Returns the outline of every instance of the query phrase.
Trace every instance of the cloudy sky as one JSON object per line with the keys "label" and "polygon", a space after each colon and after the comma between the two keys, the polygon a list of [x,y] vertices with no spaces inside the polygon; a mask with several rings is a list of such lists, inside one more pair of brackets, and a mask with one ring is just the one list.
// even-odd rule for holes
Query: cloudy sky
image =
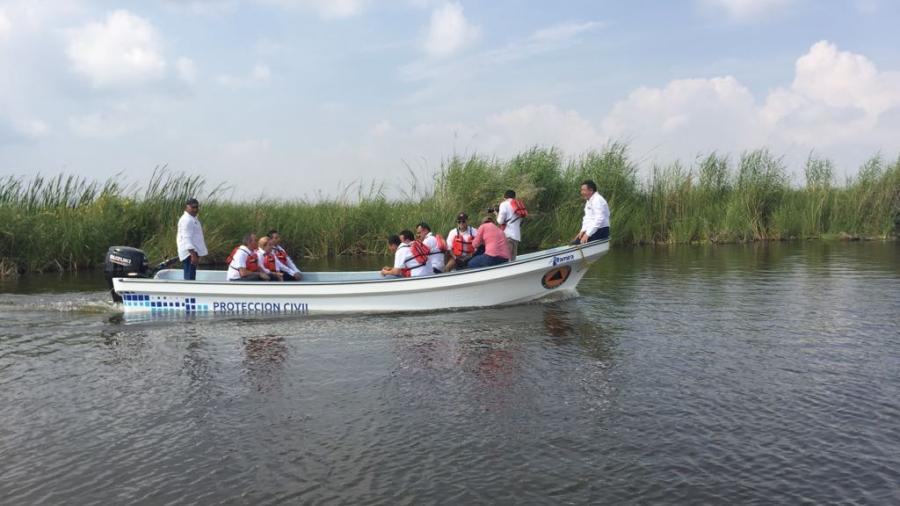
{"label": "cloudy sky", "polygon": [[154,1],[0,0],[0,176],[75,174],[102,180],[123,170],[131,181],[142,181],[157,165],[205,177],[208,183],[230,182],[238,198],[334,195],[353,182],[383,181],[392,193],[407,187],[411,172],[426,181],[448,156],[476,154],[504,158],[535,145],[556,146],[572,157],[614,141],[625,141],[642,167],[679,160],[690,166],[697,156],[714,150],[738,157],[742,151],[767,146],[797,171],[810,152],[835,160],[839,175],[854,174],[859,164],[878,151],[893,161],[900,153],[900,4],[891,0],[573,0],[569,1],[295,0],[158,0]]}

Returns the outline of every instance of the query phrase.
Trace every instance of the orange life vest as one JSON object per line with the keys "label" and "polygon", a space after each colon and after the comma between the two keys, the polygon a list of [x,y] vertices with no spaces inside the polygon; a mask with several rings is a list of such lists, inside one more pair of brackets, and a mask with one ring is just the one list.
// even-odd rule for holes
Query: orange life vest
{"label": "orange life vest", "polygon": [[[254,252],[250,252],[248,247],[247,251],[249,252],[246,265],[246,268],[248,271],[255,272],[259,270],[259,264],[257,256]],[[229,263],[229,268],[235,268],[230,265],[239,249],[245,246],[242,244],[234,248],[233,252],[227,257],[226,261]]]}
{"label": "orange life vest", "polygon": [[513,211],[519,219],[524,218],[528,216],[528,212],[524,204],[521,200],[517,199],[512,199],[511,203],[511,207]]}
{"label": "orange life vest", "polygon": [[511,199],[510,205],[512,210],[515,217],[507,222],[499,226],[501,230],[505,231],[507,225],[519,220],[523,218],[528,216],[528,212],[524,204],[521,200],[517,199]]}
{"label": "orange life vest", "polygon": [[441,234],[433,234],[436,240],[436,244],[438,249],[440,253],[444,253],[448,250],[448,246],[446,241]]}
{"label": "orange life vest", "polygon": [[[430,249],[425,245],[418,241],[413,241],[407,245],[410,249],[412,256],[404,261],[404,266],[401,270],[403,277],[411,277],[411,270],[424,266],[428,261],[428,257],[430,253]],[[407,268],[406,263],[410,261],[414,261],[418,264]]]}
{"label": "orange life vest", "polygon": [[263,258],[263,264],[265,268],[272,272],[276,272],[276,255],[271,252],[269,253],[264,253]]}
{"label": "orange life vest", "polygon": [[[470,255],[474,254],[473,233],[474,228],[470,227],[465,233],[460,233],[458,229],[455,231],[457,232],[453,239],[452,252],[454,256]],[[465,240],[467,236],[469,240]]]}
{"label": "orange life vest", "polygon": [[285,250],[283,250],[280,246],[273,249],[273,253],[282,264],[287,265],[288,263],[288,256]]}

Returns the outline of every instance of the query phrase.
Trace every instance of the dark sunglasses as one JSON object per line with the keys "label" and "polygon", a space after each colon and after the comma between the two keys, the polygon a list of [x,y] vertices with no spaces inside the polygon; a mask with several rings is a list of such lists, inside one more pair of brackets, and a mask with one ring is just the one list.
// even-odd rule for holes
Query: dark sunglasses
{"label": "dark sunglasses", "polygon": [[465,223],[468,221],[466,220],[457,220],[457,223]]}

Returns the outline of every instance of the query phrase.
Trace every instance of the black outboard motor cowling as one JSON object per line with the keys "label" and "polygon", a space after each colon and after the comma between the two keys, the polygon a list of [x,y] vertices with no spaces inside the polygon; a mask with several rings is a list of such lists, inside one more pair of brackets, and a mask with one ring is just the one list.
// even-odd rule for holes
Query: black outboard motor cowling
{"label": "black outboard motor cowling", "polygon": [[146,254],[141,250],[136,248],[124,246],[111,246],[106,255],[104,266],[105,277],[114,302],[121,302],[122,298],[113,290],[113,286],[112,279],[119,277],[149,277],[149,269]]}

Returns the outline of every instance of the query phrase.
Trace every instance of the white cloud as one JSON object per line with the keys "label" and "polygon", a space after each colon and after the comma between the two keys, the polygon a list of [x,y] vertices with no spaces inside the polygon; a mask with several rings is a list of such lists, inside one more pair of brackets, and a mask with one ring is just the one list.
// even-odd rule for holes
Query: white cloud
{"label": "white cloud", "polygon": [[139,84],[163,78],[167,64],[161,54],[161,44],[155,28],[146,20],[123,10],[118,10],[108,14],[104,22],[94,22],[70,32],[69,41],[66,53],[75,71],[88,79],[94,88],[103,88]]}
{"label": "white cloud", "polygon": [[865,143],[877,138],[900,139],[900,132],[892,131],[886,132],[876,127],[881,116],[900,106],[900,72],[880,72],[873,63],[864,56],[838,50],[836,46],[826,41],[820,41],[812,46],[808,53],[798,59],[795,66],[795,77],[790,87],[776,89],[768,97],[761,113],[769,124],[795,143],[831,144],[854,141]]}
{"label": "white cloud", "polygon": [[432,12],[429,29],[422,50],[432,57],[446,57],[458,52],[474,44],[480,36],[480,29],[468,22],[464,15],[462,7],[458,2],[444,4]]}
{"label": "white cloud", "polygon": [[486,118],[483,128],[488,138],[487,147],[506,153],[513,153],[534,145],[555,146],[568,153],[580,153],[590,149],[599,147],[602,141],[600,134],[590,122],[574,110],[562,110],[552,105],[529,105],[496,114]]}
{"label": "white cloud", "polygon": [[271,149],[271,141],[267,138],[246,139],[225,144],[222,151],[229,157],[245,159],[249,158],[251,159],[269,153]]}
{"label": "white cloud", "polygon": [[327,18],[338,18],[354,16],[360,13],[368,2],[368,0],[257,0],[262,3],[279,6],[285,8],[303,8],[313,10],[322,17]]}
{"label": "white cloud", "polygon": [[3,9],[0,9],[0,42],[6,39],[10,35],[12,28],[11,23],[7,15]]}
{"label": "white cloud", "polygon": [[570,22],[557,24],[538,29],[525,39],[514,41],[503,47],[486,52],[484,56],[484,61],[491,65],[497,62],[507,62],[531,57],[551,51],[565,48],[577,43],[580,36],[603,26],[603,23],[592,21],[587,22]]}
{"label": "white cloud", "polygon": [[673,146],[694,146],[699,150],[706,146],[714,146],[719,149],[740,151],[764,141],[760,136],[763,131],[760,124],[754,98],[750,91],[732,76],[709,79],[684,79],[672,81],[663,88],[642,87],[634,91],[625,99],[616,104],[602,122],[603,133],[610,138],[624,140],[633,139],[647,149],[653,149],[644,143],[648,141]]}
{"label": "white cloud", "polygon": [[118,105],[108,111],[91,113],[83,115],[70,117],[68,123],[70,128],[77,136],[92,139],[115,139],[133,131],[139,127],[139,115],[133,114],[132,108],[124,105]]}
{"label": "white cloud", "polygon": [[371,131],[375,136],[381,137],[387,134],[392,130],[392,126],[390,121],[383,119],[374,126]]}
{"label": "white cloud", "polygon": [[560,147],[568,155],[579,155],[590,149],[598,149],[611,140],[628,142],[635,157],[642,162],[692,161],[695,157],[715,151],[736,156],[745,151],[765,147],[784,157],[790,167],[799,167],[811,151],[833,159],[841,171],[852,172],[865,158],[880,151],[890,153],[900,152],[900,72],[882,72],[866,57],[841,50],[825,41],[815,44],[796,60],[793,82],[759,97],[734,76],[674,80],[661,87],[639,87],[620,100],[601,118],[588,118],[574,110],[566,110],[551,104],[533,104],[507,110],[465,122],[425,123],[407,129],[393,128],[377,136],[372,132],[365,150],[368,157],[374,159],[428,160],[432,167],[451,152],[477,153],[507,157],[535,145]]}
{"label": "white cloud", "polygon": [[486,69],[490,72],[495,72],[497,64],[514,62],[523,59],[535,57],[548,52],[561,50],[579,43],[581,36],[603,26],[602,22],[588,21],[574,21],[549,26],[536,30],[528,36],[512,41],[501,47],[487,50],[461,58],[451,60],[431,58],[424,58],[405,65],[400,69],[401,78],[411,81],[431,79],[436,80],[446,80],[447,76],[451,75],[457,78],[471,75],[473,72]]}
{"label": "white cloud", "polygon": [[602,24],[597,22],[569,22],[554,25],[535,31],[531,38],[533,41],[541,41],[547,43],[567,41],[574,38],[583,33],[602,26]]}
{"label": "white cloud", "polygon": [[880,150],[900,150],[900,72],[881,72],[864,56],[838,50],[834,44],[823,41],[815,44],[796,61],[794,79],[790,86],[776,88],[759,102],[744,85],[732,77],[675,80],[661,88],[640,88],[615,105],[602,122],[602,135],[631,142],[633,148],[642,155],[653,154],[664,160],[687,158],[714,150],[736,153],[765,145],[780,153],[804,157],[812,150],[835,157],[838,162],[850,167],[861,162],[850,157],[866,150],[870,156]]}
{"label": "white cloud", "polygon": [[177,60],[175,65],[179,79],[188,84],[195,84],[197,80],[197,71],[195,63],[192,59],[186,57],[182,57]]}
{"label": "white cloud", "polygon": [[251,80],[262,83],[270,81],[271,76],[271,72],[268,66],[263,64],[256,64],[252,70],[251,75]]}
{"label": "white cloud", "polygon": [[49,127],[43,120],[31,118],[33,119],[24,120],[16,122],[16,128],[21,134],[30,139],[35,139],[47,136],[51,132]]}
{"label": "white cloud", "polygon": [[221,85],[229,88],[236,89],[242,88],[253,85],[259,85],[267,83],[271,80],[272,73],[269,67],[265,64],[257,63],[250,71],[247,75],[241,76],[236,76],[224,74],[217,77],[217,82]]}
{"label": "white cloud", "polygon": [[184,12],[195,15],[208,16],[226,14],[232,14],[237,11],[237,0],[164,0],[163,4],[167,9],[178,12]]}
{"label": "white cloud", "polygon": [[798,0],[701,0],[701,2],[711,9],[718,11],[724,11],[732,20],[739,21],[750,21],[772,16],[780,13],[794,4]]}
{"label": "white cloud", "polygon": [[448,145],[452,143],[453,152],[466,154],[477,153],[492,156],[508,157],[535,146],[557,147],[569,153],[577,154],[602,147],[604,140],[594,125],[575,111],[561,109],[553,105],[531,105],[505,110],[471,122],[423,123],[408,128],[398,129],[383,121],[370,131],[368,142],[363,149],[364,155],[370,160],[402,159],[411,160],[423,160],[434,165],[448,155]]}

